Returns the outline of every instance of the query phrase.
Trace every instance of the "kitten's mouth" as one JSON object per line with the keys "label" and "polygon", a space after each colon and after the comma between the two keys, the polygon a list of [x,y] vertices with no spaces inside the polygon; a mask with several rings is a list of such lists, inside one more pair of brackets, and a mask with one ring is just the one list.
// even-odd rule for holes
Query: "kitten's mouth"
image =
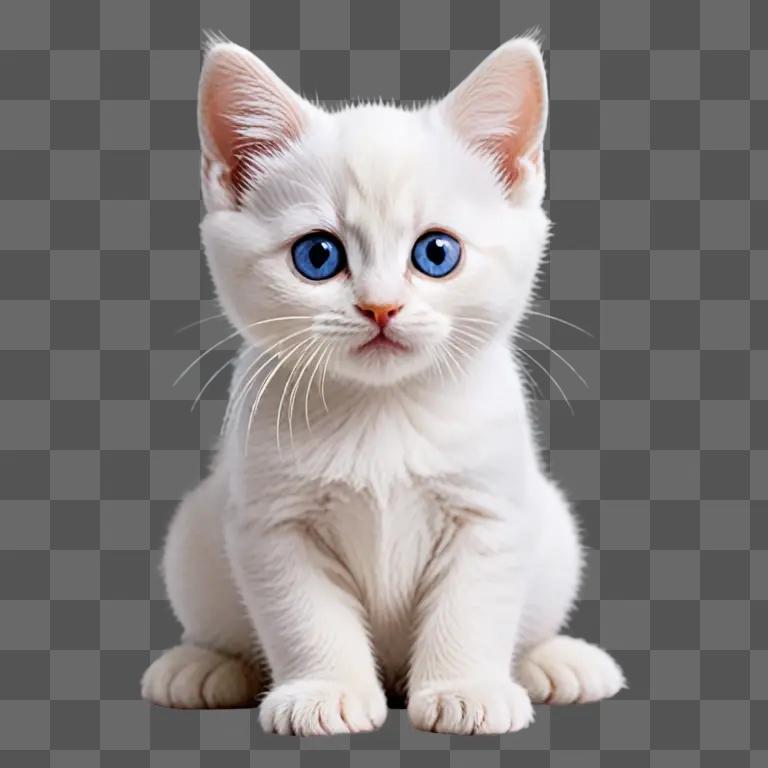
{"label": "kitten's mouth", "polygon": [[369,350],[375,350],[380,349],[395,352],[404,352],[409,349],[401,343],[390,338],[381,331],[378,335],[368,341],[357,348],[357,352],[363,352]]}

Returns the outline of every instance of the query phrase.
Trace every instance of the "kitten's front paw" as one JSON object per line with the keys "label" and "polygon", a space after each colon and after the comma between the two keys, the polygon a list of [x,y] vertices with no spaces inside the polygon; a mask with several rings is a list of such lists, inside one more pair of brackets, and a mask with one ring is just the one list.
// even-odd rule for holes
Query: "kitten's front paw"
{"label": "kitten's front paw", "polygon": [[526,691],[520,686],[510,680],[472,680],[434,683],[416,690],[411,694],[408,705],[408,712],[413,725],[420,730],[457,734],[497,734],[520,730],[530,724],[533,718],[533,707]]}
{"label": "kitten's front paw", "polygon": [[557,636],[535,647],[519,660],[517,678],[525,687],[535,703],[567,704],[592,702],[614,696],[625,684],[624,676],[619,666],[609,654],[600,648],[583,640],[566,636]]}
{"label": "kitten's front paw", "polygon": [[279,685],[267,695],[261,704],[259,718],[264,731],[285,735],[311,736],[372,731],[381,726],[386,718],[387,712],[386,698],[380,688],[373,686],[363,689],[355,689],[334,681],[322,680],[304,680],[300,679]]}

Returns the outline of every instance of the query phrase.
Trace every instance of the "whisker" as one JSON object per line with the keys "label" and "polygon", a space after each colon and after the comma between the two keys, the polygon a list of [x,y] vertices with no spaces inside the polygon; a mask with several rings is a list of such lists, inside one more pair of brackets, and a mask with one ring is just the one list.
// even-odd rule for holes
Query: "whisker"
{"label": "whisker", "polygon": [[[443,346],[442,350],[451,362],[458,370],[460,375],[464,373],[463,369],[454,356],[450,350],[449,346]],[[459,378],[454,373],[454,381],[458,384]],[[446,344],[450,344],[450,339],[445,339]]]}
{"label": "whisker", "polygon": [[[232,395],[225,414],[225,421],[222,429],[225,430],[230,422],[234,420],[236,411],[243,405],[256,380],[261,372],[269,365],[279,359],[284,350],[277,349],[250,377],[245,385],[240,387],[240,391]],[[245,381],[261,359],[290,339],[310,331],[310,329],[304,329],[283,337],[259,354],[250,364],[238,383],[238,387]]]}
{"label": "whisker", "polygon": [[436,368],[440,376],[440,381],[442,386],[445,386],[445,373],[443,368],[442,357],[438,356],[436,349],[431,349],[429,353],[432,363]]}
{"label": "whisker", "polygon": [[489,325],[493,326],[498,325],[493,321],[481,318],[472,317],[464,316],[459,316],[455,318],[467,322],[476,322],[474,323]]}
{"label": "whisker", "polygon": [[565,364],[580,380],[587,389],[589,385],[580,373],[576,369],[564,356],[536,337],[522,331],[518,331],[519,334],[526,338],[539,344],[553,354]]}
{"label": "whisker", "polygon": [[366,322],[361,322],[342,316],[338,317],[330,316],[324,314],[315,318],[316,326],[324,329],[327,325],[329,330],[334,330],[340,328],[349,329],[358,333],[367,330],[370,325]]}
{"label": "whisker", "polygon": [[230,365],[231,365],[236,356],[229,359],[219,368],[216,371],[206,382],[200,390],[193,402],[190,411],[193,411],[196,406],[200,401],[204,393],[208,387],[220,373],[226,369]]}
{"label": "whisker", "polygon": [[[256,372],[252,375],[240,390],[235,398],[231,398],[226,410],[222,428],[222,435],[226,432],[230,425],[236,425],[242,412],[242,409],[260,373],[269,365],[279,359],[281,352],[276,352],[260,366]],[[252,367],[251,365],[243,377],[243,380],[247,377]]]}
{"label": "whisker", "polygon": [[[464,333],[460,333],[458,338],[453,340],[457,343],[461,343],[480,354],[482,351],[479,347],[473,344],[466,340],[468,338],[475,339],[476,337],[472,336],[464,337]],[[459,331],[461,329],[452,329],[455,331]]]}
{"label": "whisker", "polygon": [[[287,335],[283,337],[268,347],[263,351],[251,362],[238,383],[233,389],[236,390],[239,385],[246,379],[250,372],[263,357],[287,341],[303,333],[311,332],[311,328],[305,328]],[[244,389],[238,394],[232,393],[229,403],[224,416],[224,422],[226,425],[229,416],[233,413],[239,398],[245,394],[258,375],[270,361],[280,356],[280,350],[276,354],[255,372]]]}
{"label": "whisker", "polygon": [[314,339],[310,344],[302,350],[285,379],[278,406],[275,423],[276,431],[276,445],[278,453],[282,453],[280,439],[280,425],[283,403],[287,394],[294,373],[297,367],[301,362],[306,351],[314,345]]}
{"label": "whisker", "polygon": [[447,357],[440,347],[435,351],[437,352],[440,369],[441,379],[444,386],[447,382],[449,377],[455,381],[455,373],[449,364]]}
{"label": "whisker", "polygon": [[478,349],[462,338],[452,338],[449,336],[447,340],[450,347],[460,353],[463,358],[470,359],[471,357],[468,351],[470,349]]}
{"label": "whisker", "polygon": [[337,325],[326,326],[315,322],[312,327],[318,332],[328,336],[332,335],[337,338],[346,338],[359,337],[361,328],[354,328],[347,331],[341,330]]}
{"label": "whisker", "polygon": [[196,326],[198,326],[210,321],[224,317],[226,317],[226,313],[222,312],[212,316],[207,317],[194,321],[179,328],[173,334],[177,334]]}
{"label": "whisker", "polygon": [[235,331],[214,344],[203,352],[182,371],[173,383],[175,387],[183,377],[198,363],[211,352],[236,336],[240,334],[240,330],[235,330]]}
{"label": "whisker", "polygon": [[308,431],[312,432],[309,416],[309,403],[311,388],[313,382],[325,355],[330,352],[331,342],[326,342],[311,374],[307,384],[304,405],[304,413]]}
{"label": "whisker", "polygon": [[450,361],[451,369],[453,373],[452,378],[457,385],[461,380],[461,376],[464,375],[464,368],[461,363],[456,357],[451,350],[456,349],[453,345],[449,345],[443,348],[443,352],[444,352],[448,361]]}
{"label": "whisker", "polygon": [[[471,362],[472,356],[469,350],[475,350],[479,351],[478,348],[461,339],[450,339],[451,347],[465,360]],[[462,366],[463,374],[466,374],[466,367]]]}
{"label": "whisker", "polygon": [[490,339],[489,335],[479,332],[469,330],[460,326],[455,326],[452,330],[481,344],[486,344]]}
{"label": "whisker", "polygon": [[318,339],[317,343],[301,369],[296,380],[289,399],[288,414],[289,433],[292,447],[294,446],[294,441],[292,423],[295,403],[299,390],[300,383],[306,371],[313,360],[323,348],[322,340]]}
{"label": "whisker", "polygon": [[[276,445],[279,453],[281,451],[280,436],[280,424],[283,406],[286,397],[288,393],[288,389],[292,382],[292,378],[297,369],[302,363],[306,354],[314,348],[318,342],[317,338],[313,337],[308,345],[302,351],[296,360],[291,370],[286,378],[279,402],[277,411],[276,422]],[[292,438],[292,431],[289,423],[289,429]]]}
{"label": "whisker", "polygon": [[[543,398],[543,394],[538,384],[535,379],[525,366],[518,361],[518,365],[523,374],[531,387],[532,394],[537,395],[540,399]],[[487,337],[482,337],[475,334],[470,334],[465,330],[457,327],[453,330],[469,338],[483,342],[483,341],[487,341]],[[470,344],[468,346],[478,352],[480,352],[479,348]],[[462,341],[461,339],[456,339],[457,342]],[[463,343],[468,344],[465,340]]]}
{"label": "whisker", "polygon": [[260,386],[250,412],[245,435],[246,444],[244,453],[247,457],[249,442],[253,419],[263,396],[268,386],[282,366],[288,361],[297,350],[314,340],[312,336],[299,342],[291,348],[270,372]]}
{"label": "whisker", "polygon": [[575,324],[562,318],[538,311],[528,309],[527,314],[535,315],[555,321],[572,328],[594,339],[594,334]]}
{"label": "whisker", "polygon": [[184,369],[174,382],[172,386],[176,386],[181,379],[198,363],[213,350],[240,334],[242,330],[250,329],[260,325],[286,320],[312,319],[312,316],[286,316],[282,317],[270,318],[245,325],[244,329],[237,329],[222,339],[212,345],[202,353]]}
{"label": "whisker", "polygon": [[517,347],[517,350],[526,356],[546,374],[554,384],[567,404],[573,416],[574,414],[574,410],[564,391],[552,374],[547,369],[544,365],[539,362],[536,358],[521,347]]}
{"label": "whisker", "polygon": [[320,385],[321,398],[326,414],[329,410],[325,396],[325,384],[328,367],[331,357],[338,347],[336,344],[332,348],[325,361],[321,378]]}
{"label": "whisker", "polygon": [[[527,381],[532,388],[531,394],[537,395],[539,399],[543,399],[543,394],[536,380],[527,368],[523,362],[516,358],[517,366],[526,378]],[[513,353],[518,351],[514,348]]]}

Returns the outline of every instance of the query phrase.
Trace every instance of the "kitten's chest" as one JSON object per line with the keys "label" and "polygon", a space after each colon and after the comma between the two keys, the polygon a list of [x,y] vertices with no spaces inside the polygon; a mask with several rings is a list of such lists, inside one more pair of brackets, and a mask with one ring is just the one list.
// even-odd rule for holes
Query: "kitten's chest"
{"label": "kitten's chest", "polygon": [[382,667],[391,678],[396,678],[409,649],[415,598],[440,528],[440,514],[426,493],[416,484],[407,484],[393,491],[386,500],[376,502],[367,498],[357,497],[340,506],[335,512],[334,535],[339,544],[339,553],[359,593],[367,615],[375,648]]}
{"label": "kitten's chest", "polygon": [[343,500],[333,512],[333,527],[347,566],[360,584],[373,598],[384,601],[406,593],[423,567],[437,523],[436,515],[427,493],[416,484],[408,483],[393,489],[385,498],[375,499],[366,494],[353,494]]}

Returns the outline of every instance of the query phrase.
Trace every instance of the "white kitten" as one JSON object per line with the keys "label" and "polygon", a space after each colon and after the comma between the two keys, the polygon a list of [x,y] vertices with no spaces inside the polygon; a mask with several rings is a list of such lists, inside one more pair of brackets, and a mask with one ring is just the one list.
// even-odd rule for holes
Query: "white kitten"
{"label": "white kitten", "polygon": [[265,730],[302,735],[366,731],[381,725],[386,715],[385,690],[404,693],[416,728],[454,733],[497,733],[518,730],[532,721],[532,702],[592,701],[615,694],[625,682],[618,666],[602,649],[558,634],[577,594],[582,558],[576,527],[562,495],[540,468],[518,367],[508,345],[511,333],[524,314],[547,238],[542,144],[547,114],[546,76],[538,46],[529,39],[515,39],[500,47],[444,99],[410,111],[383,104],[357,105],[331,114],[297,95],[251,53],[231,43],[218,43],[208,51],[200,82],[199,107],[205,216],[201,232],[220,302],[245,341],[234,376],[225,431],[212,474],[181,503],[167,539],[163,570],[171,602],[184,630],[183,643],[154,662],[143,678],[144,697],[177,708],[246,705],[265,689],[260,715]]}

